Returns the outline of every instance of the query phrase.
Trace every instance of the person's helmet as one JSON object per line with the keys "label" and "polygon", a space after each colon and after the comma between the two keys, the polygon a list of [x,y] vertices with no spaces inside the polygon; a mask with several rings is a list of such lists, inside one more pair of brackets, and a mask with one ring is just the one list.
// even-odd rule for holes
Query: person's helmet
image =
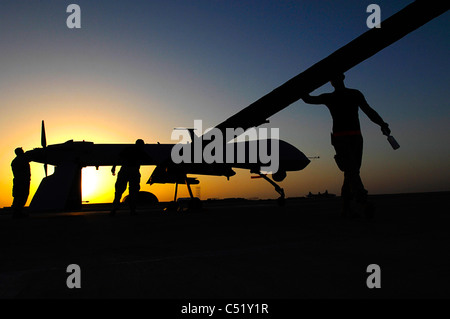
{"label": "person's helmet", "polygon": [[338,74],[334,74],[331,79],[330,81],[343,81],[345,79],[345,75],[342,73],[336,73]]}
{"label": "person's helmet", "polygon": [[15,149],[15,153],[16,155],[20,155],[24,154],[24,152],[22,148],[23,147],[19,147]]}
{"label": "person's helmet", "polygon": [[135,143],[136,145],[143,146],[145,144],[143,140],[141,139],[137,139]]}

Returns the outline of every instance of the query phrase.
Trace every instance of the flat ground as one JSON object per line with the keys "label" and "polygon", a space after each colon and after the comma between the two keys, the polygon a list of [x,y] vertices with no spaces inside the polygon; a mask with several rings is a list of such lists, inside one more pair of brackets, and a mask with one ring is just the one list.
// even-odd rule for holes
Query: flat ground
{"label": "flat ground", "polygon": [[[206,201],[201,211],[166,213],[160,206],[140,211],[139,216],[130,216],[126,210],[121,211],[113,218],[95,206],[84,207],[82,212],[51,214],[36,214],[27,219],[13,220],[5,209],[0,214],[0,298],[129,298],[176,299],[245,298],[260,299],[349,298],[450,298],[450,209],[449,192],[438,193],[370,196],[371,201],[376,204],[377,212],[374,219],[343,219],[339,217],[340,198],[304,199],[288,199],[285,207],[277,207],[275,201]],[[81,289],[69,289],[65,283],[69,275],[66,271],[69,264],[78,264],[81,269]],[[366,268],[371,264],[378,264],[381,270],[381,289],[369,289],[365,283],[369,275]]]}

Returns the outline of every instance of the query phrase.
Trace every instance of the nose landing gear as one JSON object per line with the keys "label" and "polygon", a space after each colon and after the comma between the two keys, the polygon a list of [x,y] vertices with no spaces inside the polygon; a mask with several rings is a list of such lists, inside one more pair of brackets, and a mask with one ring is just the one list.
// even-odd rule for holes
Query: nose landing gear
{"label": "nose landing gear", "polygon": [[275,189],[280,195],[280,196],[277,200],[277,204],[280,206],[284,206],[285,204],[285,196],[284,189],[282,188],[276,183],[265,175],[259,172],[257,174],[268,182],[273,185]]}

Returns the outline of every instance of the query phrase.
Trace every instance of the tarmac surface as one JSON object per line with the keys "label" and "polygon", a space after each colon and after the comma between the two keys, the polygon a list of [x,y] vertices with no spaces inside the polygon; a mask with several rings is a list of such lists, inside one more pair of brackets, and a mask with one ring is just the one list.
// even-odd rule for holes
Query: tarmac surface
{"label": "tarmac surface", "polygon": [[[382,299],[450,298],[450,211],[449,192],[417,194],[381,195],[369,196],[377,209],[374,219],[357,218],[343,219],[340,215],[340,198],[287,199],[285,207],[278,207],[275,201],[251,201],[239,200],[205,201],[201,210],[178,212],[163,212],[162,203],[150,209],[140,209],[138,216],[131,216],[127,210],[120,210],[114,218],[98,206],[84,207],[82,212],[51,214],[33,214],[27,219],[13,220],[7,210],[0,211],[0,298],[52,299],[57,298],[135,298],[191,300],[224,298],[260,300],[275,299]],[[79,264],[81,288],[69,289],[66,282],[71,273],[66,270],[70,264]],[[381,288],[368,288],[367,280],[371,273],[366,269],[371,263],[379,266]]]}

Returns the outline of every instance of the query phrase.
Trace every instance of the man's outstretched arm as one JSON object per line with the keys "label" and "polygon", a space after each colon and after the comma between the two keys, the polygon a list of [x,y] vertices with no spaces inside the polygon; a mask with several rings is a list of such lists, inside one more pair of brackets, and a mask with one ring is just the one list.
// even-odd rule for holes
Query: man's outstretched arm
{"label": "man's outstretched arm", "polygon": [[390,131],[388,123],[384,122],[384,121],[378,113],[372,108],[369,105],[365,99],[362,95],[362,100],[360,104],[360,107],[363,112],[368,116],[371,121],[377,124],[381,127],[381,130],[384,135],[390,135],[391,131]]}
{"label": "man's outstretched arm", "polygon": [[323,94],[318,96],[312,96],[308,94],[309,95],[305,95],[302,99],[305,103],[310,104],[325,104],[326,99],[325,98]]}

